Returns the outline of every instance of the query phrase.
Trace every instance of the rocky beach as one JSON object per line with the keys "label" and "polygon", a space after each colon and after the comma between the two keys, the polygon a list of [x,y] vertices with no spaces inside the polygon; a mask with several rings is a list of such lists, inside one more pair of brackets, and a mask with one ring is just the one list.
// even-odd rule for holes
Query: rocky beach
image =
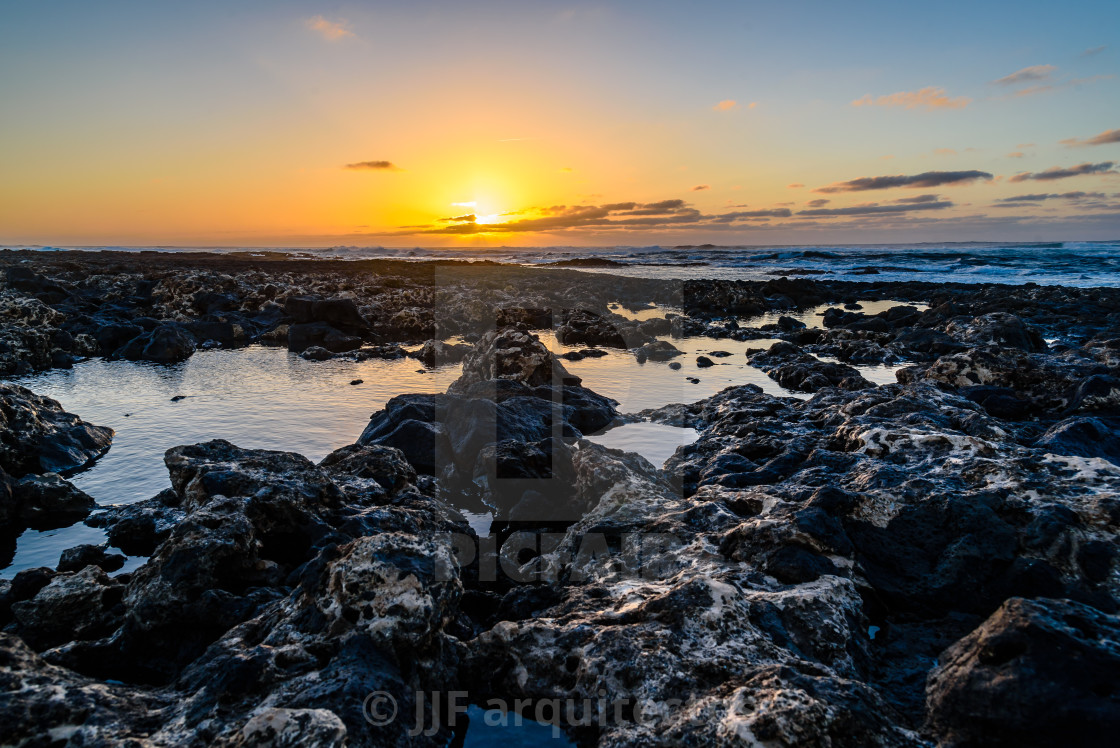
{"label": "rocky beach", "polygon": [[[875,279],[832,280],[776,274],[770,280],[670,279],[481,261],[305,258],[277,252],[112,252],[4,250],[0,252],[0,531],[9,567],[17,546],[62,527],[97,533],[98,542],[57,549],[51,566],[27,566],[0,579],[0,743],[21,746],[433,746],[499,744],[510,735],[482,720],[500,708],[557,727],[558,744],[586,746],[1110,746],[1120,723],[1120,288]],[[312,460],[295,447],[258,449],[221,438],[177,441],[191,410],[162,425],[164,489],[139,499],[88,494],[81,481],[109,460],[129,421],[88,423],[88,415],[24,385],[95,364],[169,370],[214,351],[264,351],[285,366],[355,367],[385,361],[432,384],[422,390],[352,376],[333,397],[352,400],[375,384],[385,401],[355,423],[285,422],[275,439],[317,426],[354,436]],[[634,426],[691,432],[663,464],[601,442]],[[626,371],[643,378],[631,393],[611,388]]]}

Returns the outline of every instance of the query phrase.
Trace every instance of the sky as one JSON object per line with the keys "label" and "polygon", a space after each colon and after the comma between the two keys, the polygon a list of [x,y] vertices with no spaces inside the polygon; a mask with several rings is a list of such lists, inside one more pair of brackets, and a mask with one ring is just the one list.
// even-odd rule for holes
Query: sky
{"label": "sky", "polygon": [[285,2],[56,2],[0,3],[0,245],[246,246],[737,245],[1120,239],[1120,3],[1110,2],[629,2]]}

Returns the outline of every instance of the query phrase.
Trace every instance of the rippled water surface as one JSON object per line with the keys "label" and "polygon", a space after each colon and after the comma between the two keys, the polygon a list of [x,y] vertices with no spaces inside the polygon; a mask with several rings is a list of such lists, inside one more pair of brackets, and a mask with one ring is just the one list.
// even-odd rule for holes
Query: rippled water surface
{"label": "rippled water surface", "polygon": [[[242,447],[299,452],[314,461],[358,438],[369,418],[391,398],[402,393],[444,392],[461,370],[458,364],[427,370],[414,359],[354,361],[343,358],[314,363],[281,348],[254,346],[239,349],[199,351],[186,362],[174,365],[94,359],[80,363],[70,370],[54,370],[18,379],[19,384],[59,401],[65,409],[92,423],[112,427],[116,432],[111,450],[91,468],[70,478],[101,505],[127,504],[152,497],[170,485],[162,455],[170,447],[221,438]],[[787,391],[747,362],[747,351],[768,348],[776,339],[740,341],[695,337],[666,339],[683,351],[676,371],[666,362],[638,362],[631,351],[609,349],[606,356],[562,363],[590,389],[617,400],[622,413],[705,399],[729,386],[754,383],[771,395],[804,398],[808,395]],[[51,531],[26,531],[17,538],[0,539],[0,576],[9,577],[26,568],[55,565],[62,550],[78,544],[104,542],[103,531],[80,524]],[[631,423],[593,437],[598,443],[639,453],[659,467],[678,445],[696,440],[695,431],[648,423]],[[896,367],[856,367],[877,384],[894,381]],[[581,348],[560,345],[549,330],[538,333],[550,350],[561,353]],[[490,515],[468,513],[469,522],[482,534],[488,530]],[[663,315],[668,309],[654,309],[626,314],[643,318]],[[818,325],[821,308],[801,314],[807,324]],[[698,355],[709,356],[715,365],[703,369],[696,364]],[[755,327],[769,320],[743,320]],[[132,559],[126,570],[142,560]]]}

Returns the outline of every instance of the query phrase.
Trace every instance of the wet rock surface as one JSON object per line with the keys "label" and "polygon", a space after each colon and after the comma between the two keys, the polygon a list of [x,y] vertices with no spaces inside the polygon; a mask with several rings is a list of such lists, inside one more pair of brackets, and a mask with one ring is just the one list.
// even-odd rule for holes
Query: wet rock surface
{"label": "wet rock surface", "polygon": [[770,377],[787,389],[813,393],[825,387],[838,387],[842,389],[853,390],[867,389],[875,385],[862,377],[856,369],[848,365],[824,362],[801,350],[794,343],[782,342],[776,344],[769,349],[751,356],[750,363],[766,372]]}
{"label": "wet rock surface", "polygon": [[[32,271],[24,253],[0,253],[5,272],[0,297],[0,365],[11,373],[62,363],[64,357],[150,349],[155,360],[195,347],[310,339],[330,356],[402,356],[407,343],[426,366],[462,356],[462,376],[443,394],[400,394],[373,415],[360,439],[315,464],[298,454],[247,449],[220,440],[176,447],[164,457],[172,488],[137,504],[101,509],[86,521],[108,533],[108,546],[75,546],[54,569],[29,569],[0,584],[0,728],[9,742],[32,744],[435,746],[463,736],[445,724],[428,736],[408,736],[419,692],[467,690],[470,702],[572,699],[587,719],[564,724],[582,746],[743,745],[830,746],[1106,745],[1120,724],[1116,677],[1120,575],[1120,297],[1111,290],[869,283],[689,281],[677,303],[685,314],[639,322],[615,314],[596,290],[603,282],[626,309],[671,301],[657,282],[447,264],[439,270],[459,279],[435,289],[432,268],[267,260],[255,266],[236,257],[157,260],[145,271],[61,253]],[[723,362],[721,339],[782,338],[749,362],[808,399],[774,397],[749,384],[636,416],[701,432],[662,467],[581,438],[622,420],[614,402],[583,386],[533,333],[549,326],[570,343],[658,362],[680,353],[652,335],[707,335],[707,362]],[[10,509],[24,482],[73,498],[55,472],[78,468],[105,451],[112,436],[24,389],[3,384],[0,500]],[[390,695],[406,718],[378,726],[366,719],[364,701],[374,691]],[[854,365],[903,364],[895,384],[874,386]],[[456,507],[492,515],[491,538],[478,539]],[[151,558],[125,574],[113,548]],[[853,301],[888,298],[900,302],[874,314]],[[749,318],[765,313],[777,322],[752,328]],[[471,348],[437,342],[458,333]],[[436,335],[436,303],[449,310]],[[803,313],[828,303],[818,319]]]}
{"label": "wet rock surface", "polygon": [[111,447],[113,429],[86,423],[76,416],[64,411],[59,403],[17,385],[0,382],[0,526],[7,529],[28,526],[44,529],[70,524],[87,516],[95,506],[95,501],[59,475],[71,473],[92,463]]}

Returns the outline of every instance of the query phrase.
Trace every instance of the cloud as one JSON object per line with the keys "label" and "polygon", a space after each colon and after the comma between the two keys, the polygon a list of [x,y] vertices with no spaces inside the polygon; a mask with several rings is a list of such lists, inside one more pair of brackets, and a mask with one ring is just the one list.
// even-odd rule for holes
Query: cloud
{"label": "cloud", "polygon": [[1054,65],[1044,64],[1046,65],[1037,65],[1024,68],[998,79],[990,82],[995,85],[1012,86],[1022,83],[1045,80],[1049,78],[1051,73],[1057,69]]}
{"label": "cloud", "polygon": [[1021,151],[1017,151],[1006,154],[1006,158],[1022,158],[1026,155]]}
{"label": "cloud", "polygon": [[1081,54],[1082,57],[1091,57],[1100,53],[1107,49],[1109,45],[1106,44],[1086,49]]}
{"label": "cloud", "polygon": [[1114,76],[1110,75],[1098,75],[1082,78],[1076,78],[1056,83],[1049,83],[1031,86],[1017,90],[1012,95],[1015,97],[1023,97],[1055,91],[1101,80],[1109,79]]}
{"label": "cloud", "polygon": [[682,199],[671,199],[650,203],[633,201],[591,205],[560,205],[532,208],[505,215],[509,220],[479,224],[474,213],[438,219],[435,223],[418,226],[401,226],[393,235],[427,234],[468,235],[483,233],[506,233],[551,232],[581,230],[602,231],[631,229],[642,230],[665,228],[685,225],[691,228],[706,227],[724,230],[738,226],[745,227],[767,222],[772,218],[789,218],[793,213],[787,208],[742,210],[719,214],[704,214]]}
{"label": "cloud", "polygon": [[787,188],[792,189],[797,189],[804,188],[805,185],[801,183],[792,183],[787,185]]}
{"label": "cloud", "polygon": [[869,177],[864,177],[815,189],[814,192],[825,193],[853,192],[893,188],[897,187],[928,188],[946,185],[969,183],[980,179],[989,180],[993,179],[993,175],[984,171],[971,170],[967,171],[934,171],[913,175],[904,175]]}
{"label": "cloud", "polygon": [[570,167],[563,167],[559,169],[560,174],[561,173],[570,173],[574,172],[574,169]]}
{"label": "cloud", "polygon": [[949,148],[937,148],[932,152],[936,155],[955,155],[958,153],[955,149]]}
{"label": "cloud", "polygon": [[691,188],[691,191],[701,191],[710,189],[710,185],[706,184],[701,184],[695,186]]}
{"label": "cloud", "polygon": [[803,210],[798,212],[798,216],[821,217],[877,215],[906,213],[915,211],[938,210],[949,208],[955,204],[950,201],[940,201],[928,202],[924,201],[919,203],[886,205],[878,204],[872,204],[840,208]]}
{"label": "cloud", "polygon": [[820,198],[812,200],[807,203],[809,207],[814,208],[819,208],[831,202],[829,199]]}
{"label": "cloud", "polygon": [[1025,172],[1012,176],[1009,181],[1015,183],[1031,180],[1036,181],[1049,181],[1085,175],[1119,173],[1112,169],[1114,162],[1109,161],[1095,164],[1085,163],[1070,167],[1051,167],[1040,172],[1032,173]]}
{"label": "cloud", "polygon": [[1088,146],[1120,143],[1120,129],[1113,129],[1101,133],[1093,137],[1084,139],[1074,138],[1066,139],[1059,142],[1068,146]]}
{"label": "cloud", "polygon": [[927,87],[918,91],[908,92],[899,92],[874,98],[869,94],[851,102],[852,106],[858,107],[865,106],[900,107],[907,109],[924,108],[928,110],[965,108],[972,100],[966,97],[948,98],[944,88],[936,87]]}
{"label": "cloud", "polygon": [[349,170],[397,171],[402,171],[402,169],[391,162],[386,160],[373,160],[369,161],[365,161],[348,164],[343,167]]}
{"label": "cloud", "polygon": [[757,101],[753,101],[748,104],[748,109],[753,109],[757,107],[758,106],[758,102]]}
{"label": "cloud", "polygon": [[768,209],[748,211],[738,211],[719,215],[712,218],[713,221],[719,223],[729,223],[738,220],[776,217],[783,218],[789,218],[792,214],[788,208],[778,208],[776,209]]}
{"label": "cloud", "polygon": [[1108,197],[1105,193],[1095,192],[1073,191],[1075,192],[1057,193],[1027,194],[999,199],[996,203],[1012,205],[1000,205],[996,207],[1010,207],[1017,204],[1034,203],[1057,199],[1064,199],[1074,201],[1089,199],[1104,199]]}
{"label": "cloud", "polygon": [[940,196],[936,194],[925,194],[916,196],[900,198],[893,201],[897,203],[912,204],[937,202]]}
{"label": "cloud", "polygon": [[728,99],[718,102],[713,108],[714,111],[728,111],[736,108],[738,105],[735,100]]}
{"label": "cloud", "polygon": [[326,39],[330,41],[335,41],[354,36],[354,34],[349,28],[349,24],[347,20],[331,21],[320,15],[317,15],[305,21],[306,27],[321,34]]}

